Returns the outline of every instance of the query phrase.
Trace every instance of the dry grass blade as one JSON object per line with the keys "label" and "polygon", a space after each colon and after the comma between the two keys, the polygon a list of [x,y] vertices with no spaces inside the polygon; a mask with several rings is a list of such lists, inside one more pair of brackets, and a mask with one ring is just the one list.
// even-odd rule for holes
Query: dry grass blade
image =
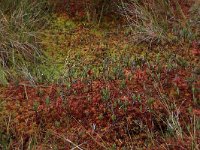
{"label": "dry grass blade", "polygon": [[70,150],[72,150],[78,148],[76,149],[83,150],[80,146],[84,144],[84,143],[78,145],[73,142],[65,137],[64,135],[60,135],[53,131],[52,130],[52,134],[57,137],[62,139],[67,142],[68,142],[74,146],[75,147]]}

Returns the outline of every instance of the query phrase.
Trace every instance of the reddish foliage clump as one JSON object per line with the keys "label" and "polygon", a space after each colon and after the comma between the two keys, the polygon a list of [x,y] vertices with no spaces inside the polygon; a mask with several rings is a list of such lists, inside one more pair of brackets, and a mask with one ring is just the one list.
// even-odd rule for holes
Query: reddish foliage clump
{"label": "reddish foliage clump", "polygon": [[[100,142],[103,139],[106,143],[118,143],[117,146],[120,147],[124,146],[124,142],[120,143],[116,141],[124,141],[128,140],[129,136],[140,135],[138,141],[143,141],[147,138],[146,131],[148,129],[155,132],[166,132],[167,128],[164,122],[168,117],[169,113],[163,100],[159,95],[155,85],[145,69],[142,70],[138,69],[132,74],[128,73],[134,77],[126,80],[126,86],[122,88],[120,86],[121,80],[113,80],[105,82],[101,81],[92,81],[90,85],[87,84],[79,80],[68,88],[64,85],[53,85],[46,87],[39,85],[35,87],[32,87],[25,83],[15,86],[11,84],[7,91],[6,96],[10,99],[7,109],[11,111],[15,110],[18,111],[15,128],[18,134],[25,134],[30,137],[32,129],[31,124],[35,124],[34,128],[41,125],[45,128],[50,129],[55,128],[54,121],[61,121],[61,126],[55,130],[61,133],[66,130],[65,117],[72,118],[68,126],[77,132],[80,132],[80,124],[84,129]],[[160,90],[170,95],[170,89],[174,89],[174,85],[181,89],[181,94],[174,99],[174,92],[169,98],[169,102],[176,103],[177,106],[181,106],[179,109],[179,120],[184,131],[185,122],[190,121],[191,114],[188,112],[188,108],[195,105],[192,100],[193,95],[192,95],[190,87],[185,79],[191,76],[186,70],[166,72],[164,69],[161,73]],[[102,89],[107,89],[109,93],[109,97],[104,100],[102,93]],[[28,127],[21,129],[18,125],[24,126],[24,122],[29,119]],[[90,147],[97,148],[99,144],[95,145],[90,139],[88,143]],[[83,142],[90,137],[83,135],[79,137],[81,142]],[[199,117],[199,109],[195,108],[192,113]],[[149,100],[149,89],[151,96],[154,100],[152,101]],[[171,84],[164,86],[166,81],[171,81]],[[21,111],[18,110],[17,101],[19,102]],[[92,71],[88,71],[88,75],[92,76]],[[172,109],[171,111],[175,113],[177,112]],[[165,141],[160,141],[160,143],[167,142]],[[178,142],[172,144],[175,146]],[[131,93],[134,93],[134,98]],[[129,72],[127,69],[125,72]],[[157,140],[159,141],[159,136]],[[100,135],[101,140],[99,138]]]}

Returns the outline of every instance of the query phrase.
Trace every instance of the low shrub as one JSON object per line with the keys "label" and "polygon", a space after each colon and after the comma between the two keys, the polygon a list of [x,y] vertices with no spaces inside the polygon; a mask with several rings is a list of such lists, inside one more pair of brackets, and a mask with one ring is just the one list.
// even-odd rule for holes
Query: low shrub
{"label": "low shrub", "polygon": [[66,13],[71,17],[75,17],[79,19],[85,18],[88,22],[93,22],[100,23],[104,18],[104,17],[113,15],[113,12],[116,12],[117,8],[118,0],[67,0],[61,1],[55,0],[57,1],[49,0],[50,4],[53,5],[54,9],[57,13]]}

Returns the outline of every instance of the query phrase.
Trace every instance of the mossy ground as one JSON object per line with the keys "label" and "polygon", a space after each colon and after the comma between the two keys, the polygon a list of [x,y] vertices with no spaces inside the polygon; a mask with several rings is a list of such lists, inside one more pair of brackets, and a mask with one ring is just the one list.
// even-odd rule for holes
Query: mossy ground
{"label": "mossy ground", "polygon": [[28,80],[10,83],[8,87],[2,87],[1,91],[0,112],[1,129],[0,136],[0,146],[4,149],[11,149],[15,148],[24,149],[75,149],[124,149],[186,149],[190,148],[195,149],[199,148],[200,137],[199,130],[200,126],[199,117],[199,102],[200,98],[199,91],[200,84],[199,79],[199,73],[194,70],[199,68],[199,57],[193,54],[194,48],[190,43],[169,45],[155,46],[151,47],[146,44],[134,44],[130,42],[129,37],[124,28],[114,25],[103,24],[100,26],[83,22],[79,22],[71,20],[65,16],[61,16],[54,19],[48,29],[46,29],[42,35],[42,43],[46,57],[36,66],[31,65],[27,67],[28,71],[37,83],[33,84]]}

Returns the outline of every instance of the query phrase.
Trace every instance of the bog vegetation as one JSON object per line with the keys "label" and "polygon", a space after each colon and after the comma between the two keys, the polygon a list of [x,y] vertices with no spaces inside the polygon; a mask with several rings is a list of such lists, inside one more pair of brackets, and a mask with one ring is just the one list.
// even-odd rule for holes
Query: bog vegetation
{"label": "bog vegetation", "polygon": [[0,149],[40,149],[44,150],[55,149],[106,149],[110,150],[127,149],[189,149],[196,150],[200,149],[200,35],[200,0],[194,0],[65,0],[61,1],[57,0],[0,0]]}

